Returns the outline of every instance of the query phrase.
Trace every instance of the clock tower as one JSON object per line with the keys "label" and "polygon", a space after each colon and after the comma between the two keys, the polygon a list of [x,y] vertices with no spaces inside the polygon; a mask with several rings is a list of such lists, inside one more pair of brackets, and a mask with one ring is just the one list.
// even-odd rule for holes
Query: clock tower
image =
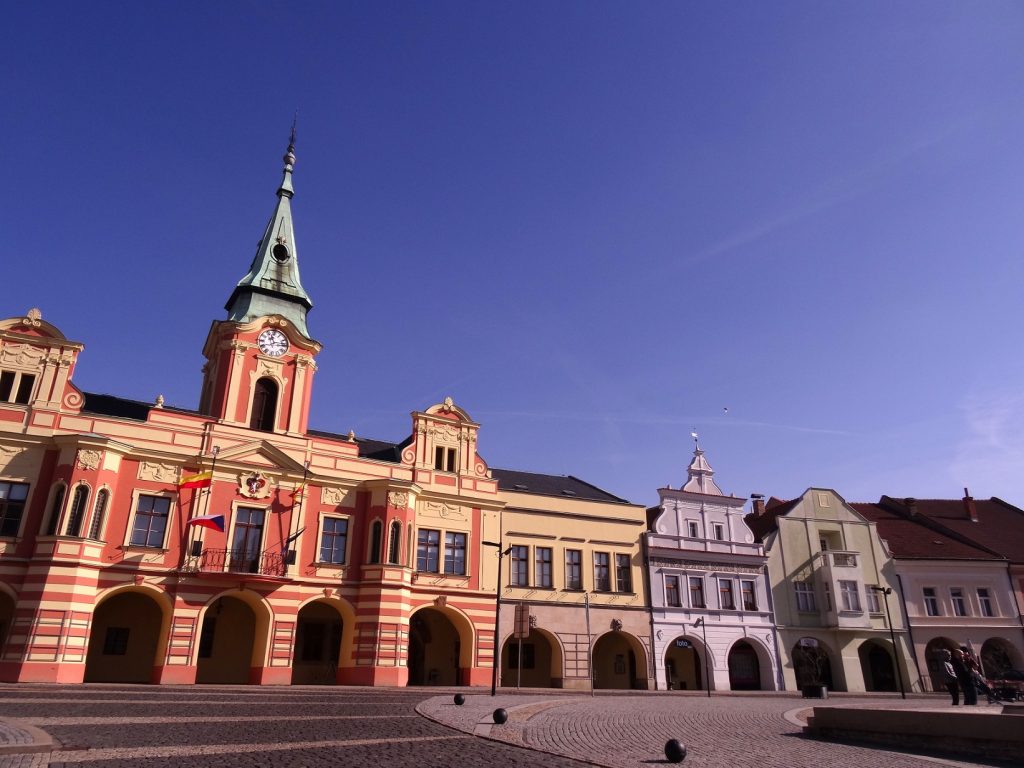
{"label": "clock tower", "polygon": [[204,347],[205,365],[199,412],[224,422],[268,432],[303,434],[307,428],[312,379],[316,366],[314,359],[321,345],[310,337],[307,327],[307,314],[313,304],[301,284],[291,208],[293,193],[292,174],[295,164],[294,127],[284,159],[284,177],[277,192],[278,202],[258,246],[249,271],[237,284],[226,304],[228,320],[214,321]]}

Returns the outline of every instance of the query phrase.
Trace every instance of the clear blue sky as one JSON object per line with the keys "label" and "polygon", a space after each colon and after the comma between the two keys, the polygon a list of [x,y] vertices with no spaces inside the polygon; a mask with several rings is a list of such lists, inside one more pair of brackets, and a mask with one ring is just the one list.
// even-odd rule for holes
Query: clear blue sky
{"label": "clear blue sky", "polygon": [[0,127],[6,180],[0,191],[4,317],[37,307],[70,337],[86,344],[74,381],[85,390],[196,407],[206,330],[247,268],[272,207],[293,111],[300,112],[294,207],[302,278],[314,302],[309,329],[322,344],[312,423],[317,428],[399,441],[409,432],[409,413],[451,396],[482,424],[480,450],[492,466],[576,475],[636,502],[654,503],[658,486],[683,483],[695,426],[725,492],[792,497],[810,486],[832,487],[849,500],[875,500],[881,494],[924,497],[999,496],[1024,505],[1024,356],[1021,351],[1024,226],[1024,4],[1011,2],[645,2],[19,3],[5,8]]}

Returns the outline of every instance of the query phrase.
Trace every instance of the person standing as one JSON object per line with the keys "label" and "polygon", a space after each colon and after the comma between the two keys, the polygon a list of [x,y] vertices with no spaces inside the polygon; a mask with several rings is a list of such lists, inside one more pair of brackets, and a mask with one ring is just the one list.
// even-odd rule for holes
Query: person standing
{"label": "person standing", "polygon": [[951,661],[951,653],[947,650],[943,648],[940,652],[939,657],[943,667],[945,684],[951,696],[953,706],[959,705],[959,692],[958,679]]}
{"label": "person standing", "polygon": [[971,672],[965,660],[964,652],[960,649],[955,649],[952,653],[951,664],[960,687],[963,691],[964,705],[977,705],[977,690],[973,682]]}

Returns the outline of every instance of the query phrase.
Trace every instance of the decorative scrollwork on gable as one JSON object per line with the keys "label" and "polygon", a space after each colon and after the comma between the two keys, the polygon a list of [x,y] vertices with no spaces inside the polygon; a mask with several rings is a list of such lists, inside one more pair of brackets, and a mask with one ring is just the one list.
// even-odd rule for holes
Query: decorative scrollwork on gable
{"label": "decorative scrollwork on gable", "polygon": [[138,479],[156,482],[173,482],[177,477],[178,469],[175,465],[166,463],[141,461],[139,465],[138,470]]}
{"label": "decorative scrollwork on gable", "polygon": [[0,364],[10,368],[27,369],[33,369],[39,366],[46,354],[42,349],[25,344],[10,344],[3,347],[0,351]]}
{"label": "decorative scrollwork on gable", "polygon": [[95,470],[99,465],[102,455],[101,451],[95,450],[88,450],[84,449],[77,452],[77,463],[79,468],[86,470]]}
{"label": "decorative scrollwork on gable", "polygon": [[448,520],[456,522],[462,522],[467,520],[467,515],[459,505],[450,505],[443,502],[424,502],[419,509],[419,514],[424,517],[434,517]]}

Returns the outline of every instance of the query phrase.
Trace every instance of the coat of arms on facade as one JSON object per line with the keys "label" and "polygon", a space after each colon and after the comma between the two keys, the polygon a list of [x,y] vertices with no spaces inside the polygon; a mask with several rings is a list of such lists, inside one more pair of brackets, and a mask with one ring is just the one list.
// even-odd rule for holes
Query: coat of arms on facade
{"label": "coat of arms on facade", "polygon": [[262,472],[256,471],[239,477],[239,494],[249,498],[264,498],[268,496],[270,492],[270,484],[266,476]]}

